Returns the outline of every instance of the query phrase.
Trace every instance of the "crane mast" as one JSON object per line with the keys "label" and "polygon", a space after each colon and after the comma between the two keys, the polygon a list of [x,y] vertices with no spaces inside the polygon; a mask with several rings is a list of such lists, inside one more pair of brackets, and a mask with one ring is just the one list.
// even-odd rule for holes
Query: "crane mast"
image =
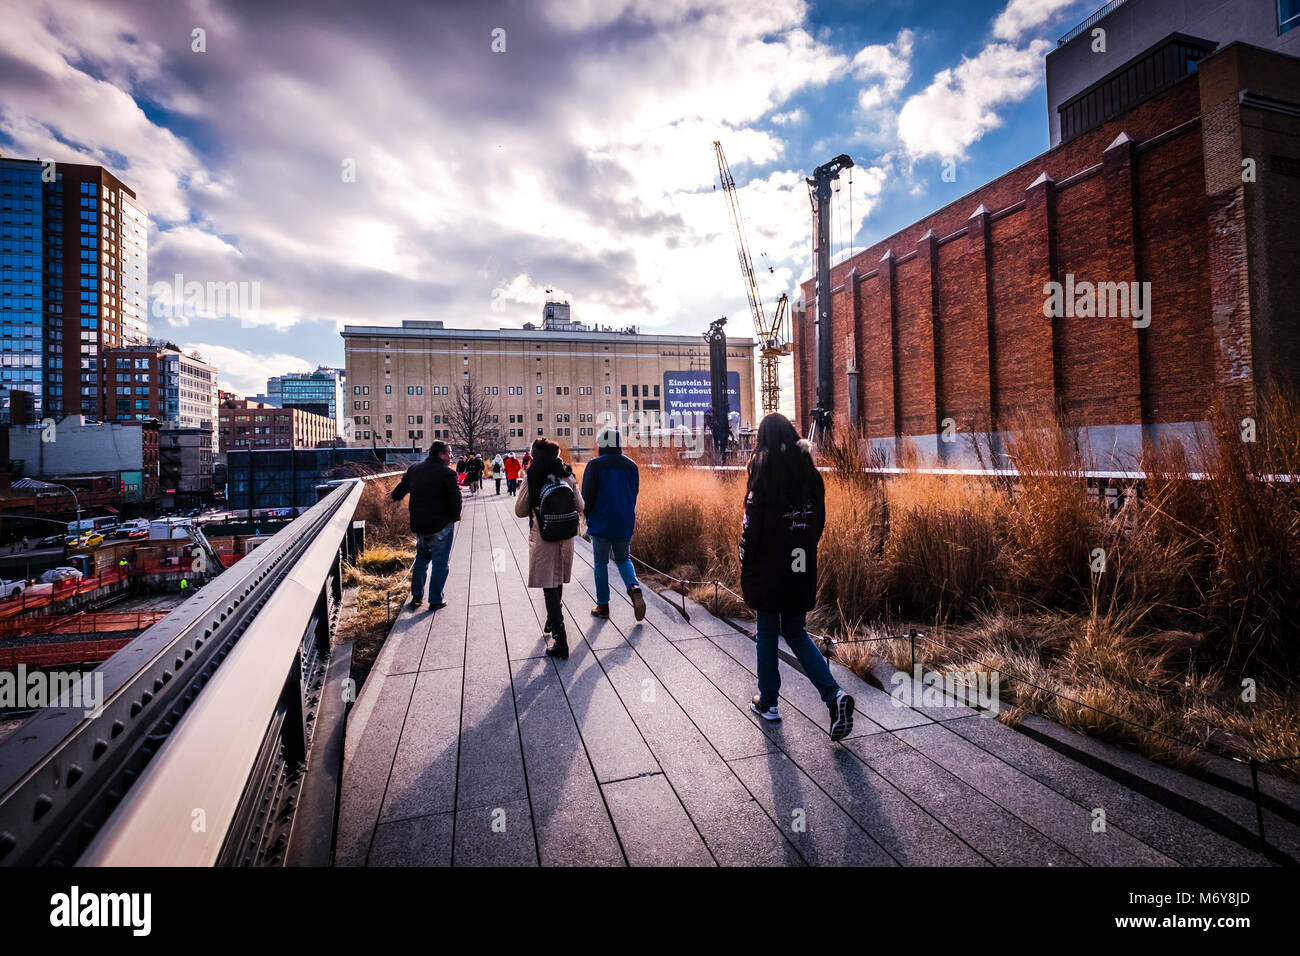
{"label": "crane mast", "polygon": [[780,400],[778,358],[788,352],[787,317],[788,297],[783,293],[778,300],[773,318],[769,321],[764,311],[747,245],[743,223],[739,208],[737,189],[720,142],[714,141],[719,174],[736,235],[737,253],[745,285],[760,351],[761,385],[761,401],[763,414],[779,411]]}

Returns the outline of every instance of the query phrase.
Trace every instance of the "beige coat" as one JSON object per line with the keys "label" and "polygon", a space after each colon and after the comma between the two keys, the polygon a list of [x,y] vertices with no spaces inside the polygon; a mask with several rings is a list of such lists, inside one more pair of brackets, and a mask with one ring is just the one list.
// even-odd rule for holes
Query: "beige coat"
{"label": "beige coat", "polygon": [[[569,582],[573,563],[574,539],[556,542],[541,540],[538,524],[534,520],[530,523],[529,540],[529,563],[528,588],[558,587]],[[523,518],[529,515],[528,503],[529,499],[526,473],[521,472],[515,507],[516,516]],[[577,511],[581,515],[585,507],[575,477],[569,476],[566,480],[573,489]]]}

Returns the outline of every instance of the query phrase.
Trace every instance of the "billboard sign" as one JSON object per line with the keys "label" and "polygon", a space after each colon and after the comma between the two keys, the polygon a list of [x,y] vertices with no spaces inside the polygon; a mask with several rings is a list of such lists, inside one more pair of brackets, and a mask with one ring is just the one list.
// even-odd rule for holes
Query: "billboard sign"
{"label": "billboard sign", "polygon": [[[664,371],[665,412],[670,415],[694,414],[703,415],[712,409],[710,372],[702,370],[686,371]],[[728,402],[730,411],[738,414],[742,408],[740,396],[740,376],[738,371],[727,371]]]}

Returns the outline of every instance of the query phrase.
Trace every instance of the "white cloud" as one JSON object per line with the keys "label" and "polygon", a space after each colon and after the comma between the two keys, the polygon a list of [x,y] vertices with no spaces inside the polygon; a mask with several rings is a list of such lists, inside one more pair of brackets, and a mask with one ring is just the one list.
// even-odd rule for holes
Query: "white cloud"
{"label": "white cloud", "polygon": [[300,357],[290,354],[259,355],[240,349],[213,343],[185,343],[180,346],[187,353],[196,351],[209,363],[218,367],[219,387],[246,396],[265,393],[268,377],[291,372],[308,372],[314,369],[313,365]]}
{"label": "white cloud", "polygon": [[1080,0],[1011,0],[995,20],[993,26],[993,35],[1000,40],[1013,41],[1017,40],[1030,31],[1040,27],[1051,20],[1064,9],[1078,4]]}
{"label": "white cloud", "polygon": [[[895,99],[908,81],[913,40],[908,30],[851,58],[832,45],[834,33],[810,34],[803,0],[753,4],[748,0],[566,0],[501,8],[508,53],[488,51],[495,12],[472,5],[343,5],[326,17],[286,9],[270,24],[229,5],[161,4],[147,13],[117,0],[62,0],[59,6],[28,0],[8,11],[0,54],[21,66],[0,103],[0,131],[16,153],[104,163],[137,189],[151,214],[150,281],[259,282],[259,325],[288,330],[309,320],[394,324],[405,318],[443,318],[457,325],[488,327],[537,321],[545,287],[565,293],[580,321],[700,331],[723,310],[732,313],[734,334],[745,334],[747,305],[711,143],[720,138],[734,170],[763,298],[768,307],[808,264],[809,213],[804,171],[783,137],[808,117],[792,98],[850,76]],[[248,355],[242,349],[275,336],[199,318],[186,331],[239,391],[262,391],[266,376],[312,364],[274,344]],[[855,170],[854,231],[881,197],[885,164]],[[337,363],[340,340],[325,341],[318,323],[287,349]],[[208,53],[190,52],[190,29],[208,29]],[[341,179],[342,160],[355,159],[356,182]]]}
{"label": "white cloud", "polygon": [[865,46],[853,58],[853,73],[856,78],[867,83],[858,94],[859,107],[864,110],[872,110],[893,101],[906,85],[910,78],[914,37],[912,31],[903,29],[892,43]]}
{"label": "white cloud", "polygon": [[965,58],[958,66],[940,71],[925,90],[908,98],[898,115],[899,140],[911,157],[963,158],[968,148],[986,133],[1001,126],[1002,120],[995,108],[1023,99],[1042,81],[1043,59],[1050,45],[1044,40],[1035,40],[1023,49],[1004,43],[989,44],[975,58]]}

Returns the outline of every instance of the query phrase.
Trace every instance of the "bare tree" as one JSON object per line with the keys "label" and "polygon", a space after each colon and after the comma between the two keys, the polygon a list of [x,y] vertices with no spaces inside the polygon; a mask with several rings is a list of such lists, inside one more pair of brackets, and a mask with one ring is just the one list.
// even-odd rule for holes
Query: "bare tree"
{"label": "bare tree", "polygon": [[462,448],[467,454],[486,453],[499,449],[501,438],[500,428],[496,422],[495,405],[491,396],[480,390],[475,378],[471,373],[461,388],[443,404],[442,415],[452,444],[458,453]]}

